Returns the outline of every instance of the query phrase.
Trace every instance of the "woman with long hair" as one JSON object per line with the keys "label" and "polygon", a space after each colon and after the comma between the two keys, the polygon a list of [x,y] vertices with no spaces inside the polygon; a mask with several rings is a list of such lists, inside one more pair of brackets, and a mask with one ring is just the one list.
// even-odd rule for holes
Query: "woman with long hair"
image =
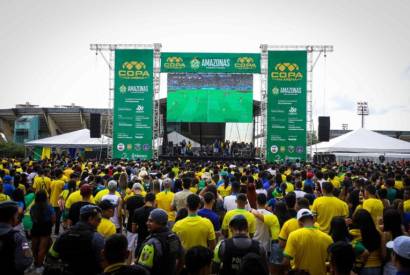
{"label": "woman with long hair", "polygon": [[331,222],[329,235],[330,235],[335,243],[339,241],[348,242],[350,242],[351,238],[351,235],[349,234],[349,230],[343,217],[334,217]]}
{"label": "woman with long hair", "polygon": [[[383,217],[383,238],[385,243],[393,240],[398,237],[406,234],[403,227],[401,215],[399,211],[393,208],[388,208],[384,210]],[[384,275],[393,275],[397,273],[397,269],[392,261],[391,254],[391,250],[387,250],[385,257],[385,264],[383,272]]]}
{"label": "woman with long hair", "polygon": [[30,214],[32,219],[33,224],[31,232],[32,242],[32,248],[34,259],[34,265],[36,269],[36,273],[42,273],[43,269],[43,262],[51,243],[51,239],[50,237],[52,230],[52,228],[56,220],[55,212],[52,206],[48,203],[47,194],[44,190],[41,190],[36,193],[35,200],[34,204],[30,210]]}
{"label": "woman with long hair", "polygon": [[385,250],[383,239],[381,233],[378,231],[370,214],[366,209],[359,209],[353,214],[352,225],[350,232],[353,238],[352,245],[356,253],[356,270],[359,275],[366,275],[381,274],[382,270],[382,261]]}

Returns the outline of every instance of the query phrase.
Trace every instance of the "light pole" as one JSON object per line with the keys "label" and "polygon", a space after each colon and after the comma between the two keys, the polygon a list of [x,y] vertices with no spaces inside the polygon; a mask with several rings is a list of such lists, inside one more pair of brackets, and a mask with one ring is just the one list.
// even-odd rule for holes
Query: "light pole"
{"label": "light pole", "polygon": [[364,128],[364,117],[365,115],[369,115],[369,111],[368,104],[367,102],[357,102],[357,114],[361,116],[361,128]]}

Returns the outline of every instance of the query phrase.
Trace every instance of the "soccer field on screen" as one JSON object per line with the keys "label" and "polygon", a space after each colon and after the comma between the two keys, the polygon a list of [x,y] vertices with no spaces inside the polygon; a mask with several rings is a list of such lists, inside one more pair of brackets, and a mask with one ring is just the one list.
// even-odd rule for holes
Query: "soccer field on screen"
{"label": "soccer field on screen", "polygon": [[167,102],[167,121],[172,122],[239,122],[248,123],[252,122],[253,106],[253,95],[252,91],[225,90],[217,89],[203,89],[187,90],[182,90],[168,91]]}

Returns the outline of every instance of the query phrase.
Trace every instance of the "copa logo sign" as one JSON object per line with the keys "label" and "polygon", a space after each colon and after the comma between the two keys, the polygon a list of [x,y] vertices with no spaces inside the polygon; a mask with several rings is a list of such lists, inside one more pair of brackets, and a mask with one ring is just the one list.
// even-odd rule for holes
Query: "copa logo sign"
{"label": "copa logo sign", "polygon": [[274,80],[283,81],[297,81],[302,79],[303,78],[303,74],[299,71],[299,66],[295,63],[277,63],[274,70],[271,74],[271,78]]}
{"label": "copa logo sign", "polygon": [[175,56],[171,56],[167,58],[165,63],[164,64],[164,68],[169,69],[183,69],[186,67],[184,62],[183,59],[183,58]]}
{"label": "copa logo sign", "polygon": [[248,57],[244,56],[246,57],[241,57],[237,58],[235,65],[234,63],[235,68],[240,69],[247,70],[252,69],[256,69],[256,65],[253,58],[252,57]]}
{"label": "copa logo sign", "polygon": [[149,78],[150,74],[149,73],[147,69],[146,71],[146,66],[144,62],[134,61],[126,61],[122,64],[121,68],[118,72],[119,77],[125,79],[144,79]]}

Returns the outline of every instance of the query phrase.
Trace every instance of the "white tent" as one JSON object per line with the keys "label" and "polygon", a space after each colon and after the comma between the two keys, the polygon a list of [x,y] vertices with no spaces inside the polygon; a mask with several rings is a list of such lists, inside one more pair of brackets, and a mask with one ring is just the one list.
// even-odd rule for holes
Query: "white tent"
{"label": "white tent", "polygon": [[170,142],[172,141],[175,146],[175,144],[179,145],[183,140],[185,140],[187,145],[189,141],[191,143],[193,148],[199,148],[200,146],[200,144],[187,137],[186,137],[179,133],[175,131],[171,131],[173,132],[168,133],[168,141]]}
{"label": "white tent", "polygon": [[82,129],[80,130],[63,134],[42,139],[35,140],[24,143],[26,147],[45,147],[68,148],[106,148],[112,145],[112,138],[102,135],[101,138],[90,138],[90,129]]}
{"label": "white tent", "polygon": [[327,142],[322,142],[311,146],[313,151],[313,152],[324,153],[372,153],[385,154],[389,153],[410,154],[410,142],[404,141],[381,134],[362,128],[360,128],[330,140]]}

